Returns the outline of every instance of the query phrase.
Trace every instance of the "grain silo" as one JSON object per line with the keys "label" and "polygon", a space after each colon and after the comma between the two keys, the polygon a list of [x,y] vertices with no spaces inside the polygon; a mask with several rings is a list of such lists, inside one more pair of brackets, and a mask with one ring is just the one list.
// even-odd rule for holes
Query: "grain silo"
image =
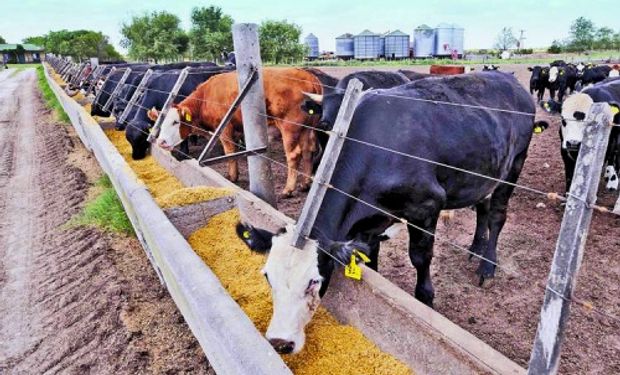
{"label": "grain silo", "polygon": [[404,33],[400,30],[396,30],[385,35],[385,47],[384,54],[387,59],[398,59],[405,58],[409,57],[409,35]]}
{"label": "grain silo", "polygon": [[428,26],[423,24],[414,30],[414,57],[419,58],[423,58],[432,57],[435,53],[435,30]]}
{"label": "grain silo", "polygon": [[379,39],[379,53],[378,51],[379,57],[385,57],[385,38],[387,34],[387,33],[383,34],[380,34]]}
{"label": "grain silo", "polygon": [[435,30],[435,56],[451,56],[454,51],[457,55],[462,56],[464,47],[464,29],[455,24],[440,23]]}
{"label": "grain silo", "polygon": [[354,57],[357,59],[373,59],[378,58],[379,54],[380,42],[380,36],[368,30],[364,30],[363,32],[359,34],[354,36]]}
{"label": "grain silo", "polygon": [[346,33],[337,37],[336,38],[336,52],[335,54],[337,58],[344,59],[350,59],[354,57],[354,39],[353,35],[349,33]]}
{"label": "grain silo", "polygon": [[314,34],[310,33],[304,40],[304,44],[308,47],[307,55],[308,59],[317,59],[319,56],[319,43],[318,39]]}

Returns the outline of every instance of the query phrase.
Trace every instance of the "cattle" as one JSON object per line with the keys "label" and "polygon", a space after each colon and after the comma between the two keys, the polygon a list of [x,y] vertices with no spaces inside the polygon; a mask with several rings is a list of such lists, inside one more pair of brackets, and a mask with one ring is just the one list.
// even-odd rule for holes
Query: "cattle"
{"label": "cattle", "polygon": [[[267,338],[278,351],[296,353],[302,349],[305,339],[304,327],[309,322],[328,286],[336,262],[349,263],[356,252],[363,252],[370,258],[369,267],[377,269],[379,243],[386,229],[401,218],[408,224],[410,259],[417,271],[416,298],[432,306],[434,295],[430,272],[435,229],[440,210],[477,206],[477,226],[471,250],[495,263],[498,237],[505,221],[508,202],[515,187],[454,169],[458,168],[515,183],[523,166],[534,128],[535,103],[513,75],[497,72],[488,72],[420,80],[386,90],[369,90],[356,106],[347,137],[372,144],[376,147],[352,141],[345,141],[330,183],[336,189],[328,189],[308,240],[302,250],[291,247],[292,225],[274,234],[242,222],[237,225],[237,235],[253,250],[264,253],[269,252],[263,271],[272,288],[273,315],[266,333]],[[483,259],[477,271],[481,281],[494,276],[495,266]],[[435,100],[462,104],[476,108],[436,104]],[[499,108],[520,113],[494,111],[488,108]],[[444,163],[454,168],[442,167],[432,163]],[[355,199],[334,190],[344,191]]]}
{"label": "cattle", "polygon": [[497,65],[492,64],[490,65],[484,65],[482,70],[485,71],[495,71],[500,69],[501,68]]}
{"label": "cattle", "polygon": [[[170,92],[177,80],[181,69],[154,72],[148,80],[146,84],[144,93],[134,107],[130,109],[127,118],[127,124],[116,124],[125,127],[126,138],[132,147],[132,158],[136,160],[143,159],[147,154],[150,144],[147,139],[151,128],[165,103]],[[191,68],[173,103],[177,103],[189,96],[200,84],[217,74],[229,72],[230,68],[210,66],[195,68]],[[186,159],[189,152],[186,140],[180,145],[179,152],[172,152],[178,160]]]}
{"label": "cattle", "polygon": [[468,73],[473,72],[474,68],[466,67],[462,65],[457,66],[443,65],[431,65],[430,70],[430,74],[445,75],[452,75]]}
{"label": "cattle", "polygon": [[91,116],[109,117],[111,114],[110,110],[104,112],[103,108],[113,92],[118,85],[127,67],[131,68],[133,72],[129,75],[134,75],[139,72],[143,72],[149,68],[149,65],[143,64],[131,64],[131,65],[119,68],[116,70],[108,74],[99,81],[104,83],[102,83],[97,95],[91,106]]}
{"label": "cattle", "polygon": [[549,80],[549,67],[533,66],[535,67],[528,67],[528,70],[532,72],[530,83],[529,90],[532,95],[536,92],[538,101],[542,101],[544,96],[545,90],[548,89],[550,90],[550,96],[554,98],[555,94],[550,85]]}
{"label": "cattle", "polygon": [[430,77],[435,75],[428,73],[419,73],[414,71],[408,70],[398,70],[398,72],[406,76],[410,81],[414,81]]}
{"label": "cattle", "polygon": [[620,66],[616,64],[615,63],[612,67],[612,68],[609,73],[608,77],[612,78],[619,77],[620,75]]}
{"label": "cattle", "polygon": [[586,87],[586,86],[595,84],[604,80],[608,77],[610,72],[612,68],[606,65],[593,66],[589,65],[590,66],[586,66],[580,79],[582,87]]}
{"label": "cattle", "polygon": [[[266,102],[266,113],[268,125],[275,126],[281,133],[288,169],[286,184],[281,195],[286,198],[292,196],[297,184],[297,168],[299,164],[304,175],[301,186],[301,190],[309,189],[312,170],[312,156],[316,148],[315,130],[298,125],[315,126],[315,117],[302,111],[301,106],[304,99],[304,92],[318,94],[322,94],[323,90],[319,79],[309,72],[294,68],[264,68],[263,73],[264,90]],[[238,94],[237,74],[232,72],[218,75],[198,87],[194,93],[170,110],[163,121],[157,144],[164,149],[171,149],[192,134],[204,135],[204,130],[214,130]],[[239,109],[233,115],[230,126],[226,127],[220,139],[226,154],[234,153],[237,148],[235,133],[239,134],[243,131],[241,113]],[[232,182],[238,179],[238,168],[236,159],[230,159],[228,163],[228,176]]]}
{"label": "cattle", "polygon": [[[560,113],[562,124],[559,130],[561,145],[560,149],[565,171],[565,187],[566,193],[570,190],[577,158],[583,137],[583,130],[586,125],[585,118],[592,104],[596,102],[605,102],[611,105],[615,114],[613,124],[620,124],[620,117],[618,110],[620,103],[620,79],[610,79],[593,86],[586,88],[579,93],[569,96],[564,103],[559,103],[552,100],[542,103],[545,110],[551,113]],[[618,174],[620,170],[620,131],[619,127],[613,127],[611,133],[605,158],[606,162],[605,177],[607,190],[613,191],[618,189]]]}
{"label": "cattle", "polygon": [[[553,91],[558,93],[558,100],[562,102],[567,90],[573,93],[577,82],[577,71],[575,66],[571,64],[565,64],[563,65],[554,65],[549,68],[549,78],[548,78],[550,90],[553,89]],[[555,99],[552,95],[550,99]]]}

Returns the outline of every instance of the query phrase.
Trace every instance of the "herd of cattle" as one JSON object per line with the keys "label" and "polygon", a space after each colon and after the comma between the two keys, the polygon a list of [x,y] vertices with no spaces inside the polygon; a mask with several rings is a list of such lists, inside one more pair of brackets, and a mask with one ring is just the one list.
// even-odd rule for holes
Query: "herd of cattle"
{"label": "herd of cattle", "polygon": [[[589,107],[594,102],[606,102],[617,108],[620,103],[620,79],[608,78],[613,68],[555,63],[548,67],[533,67],[530,94],[511,73],[500,72],[496,66],[485,66],[482,72],[465,72],[464,68],[436,67],[430,75],[402,70],[395,72],[366,71],[353,73],[338,80],[317,69],[291,68],[263,68],[267,123],[280,131],[288,167],[287,183],[282,194],[289,197],[296,190],[297,170],[303,173],[302,189],[308,189],[313,167],[328,139],[326,134],[312,129],[329,130],[333,126],[348,83],[353,78],[360,80],[365,91],[355,110],[345,143],[328,189],[304,252],[290,247],[292,232],[290,227],[273,233],[240,223],[237,228],[238,236],[253,250],[269,254],[263,271],[273,291],[274,303],[273,316],[266,335],[277,350],[284,353],[299,352],[305,343],[304,330],[328,286],[335,262],[348,263],[355,251],[362,251],[370,258],[369,267],[377,269],[380,242],[388,237],[388,227],[405,219],[408,226],[410,259],[417,271],[416,298],[432,306],[434,295],[430,271],[436,226],[441,210],[475,207],[477,214],[476,230],[470,250],[481,258],[477,272],[481,282],[494,276],[497,244],[514,186],[496,182],[502,180],[515,184],[526,159],[528,147],[535,130],[548,127],[544,121],[535,122],[537,104],[531,94],[538,90],[538,100],[542,101],[545,89],[549,89],[550,99],[542,104],[548,112],[561,112],[562,155],[566,164],[567,190]],[[135,159],[144,158],[149,147],[148,134],[181,70],[190,65],[190,72],[173,107],[165,116],[156,143],[167,151],[181,147],[186,155],[188,137],[192,134],[202,135],[215,129],[238,93],[235,65],[221,67],[210,63],[166,65],[126,64],[106,67],[97,78],[85,71],[71,90],[95,90],[91,114],[104,117],[115,115],[119,132],[124,129]],[[620,165],[620,137],[615,127],[610,142],[605,173],[608,189],[618,189],[617,174]],[[220,140],[226,153],[235,152],[242,132],[242,119],[239,110]],[[154,72],[146,83],[146,89],[123,123],[118,120],[148,68]],[[112,100],[111,110],[103,109],[127,66],[132,69],[126,84]],[[228,176],[234,180],[238,177],[236,160],[228,160]],[[586,88],[564,99],[565,91],[578,91],[580,85]],[[620,123],[616,109],[615,123]]]}

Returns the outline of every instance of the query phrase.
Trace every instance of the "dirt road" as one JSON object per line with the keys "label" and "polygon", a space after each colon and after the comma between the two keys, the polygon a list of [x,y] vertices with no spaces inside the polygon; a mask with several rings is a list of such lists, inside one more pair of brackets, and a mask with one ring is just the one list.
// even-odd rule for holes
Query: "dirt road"
{"label": "dirt road", "polygon": [[98,229],[69,227],[65,224],[83,205],[92,182],[101,173],[94,161],[78,142],[68,127],[55,123],[43,105],[38,92],[35,70],[0,72],[0,373],[95,373],[99,374],[170,373],[213,373],[199,347],[165,289],[161,287],[136,239],[103,234]]}

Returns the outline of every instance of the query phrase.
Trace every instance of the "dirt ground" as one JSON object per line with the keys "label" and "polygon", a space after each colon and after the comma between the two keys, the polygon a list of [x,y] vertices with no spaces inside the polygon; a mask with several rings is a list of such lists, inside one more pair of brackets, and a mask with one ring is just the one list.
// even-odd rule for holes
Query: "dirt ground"
{"label": "dirt ground", "polygon": [[165,288],[161,286],[137,239],[108,234],[92,228],[78,228],[65,225],[70,218],[79,212],[95,179],[102,174],[95,161],[81,145],[71,128],[56,123],[41,103],[34,70],[30,69],[14,75],[0,73],[0,338],[0,374],[66,373],[71,374],[173,374],[180,373],[205,374],[214,373]]}
{"label": "dirt ground", "polygon": [[[501,265],[516,271],[515,276],[499,270],[495,279],[479,288],[475,275],[477,262],[468,260],[468,256],[455,247],[436,241],[432,273],[436,294],[435,309],[524,367],[527,365],[537,326],[546,280],[550,267],[564,209],[557,203],[547,201],[542,197],[517,189],[510,202],[509,216],[501,236],[498,248],[498,258]],[[575,296],[616,317],[620,317],[620,217],[595,212],[579,277]],[[620,374],[620,322],[573,304],[567,336],[563,346],[560,372],[566,374]],[[551,118],[538,108],[538,115],[550,122],[550,129],[532,139],[528,158],[518,183],[548,192],[564,192],[563,166],[559,151],[559,119]],[[416,273],[409,260],[407,252],[408,240],[406,230],[402,230],[397,238],[382,245],[380,260],[380,273],[406,291],[413,293]],[[467,248],[471,243],[475,226],[475,213],[469,209],[457,210],[454,219],[448,224],[440,223],[436,236]],[[298,217],[307,195],[297,192],[293,198],[278,201],[278,209],[290,216]],[[525,87],[529,87],[529,72],[525,65],[501,65],[501,71],[512,71]],[[272,164],[277,192],[281,190],[286,178],[286,169],[276,164]],[[611,207],[617,198],[617,193],[607,193],[601,186],[598,203]],[[269,157],[284,163],[281,141],[275,137]],[[340,78],[356,69],[350,68],[323,68],[324,72]],[[240,186],[248,188],[246,163],[242,160]],[[411,66],[411,70],[428,73],[428,66]],[[225,165],[215,165],[215,169],[222,173],[226,172]],[[192,154],[198,155],[201,146],[194,146]],[[537,208],[537,203],[543,203],[545,207]],[[478,72],[483,66],[476,66]]]}

